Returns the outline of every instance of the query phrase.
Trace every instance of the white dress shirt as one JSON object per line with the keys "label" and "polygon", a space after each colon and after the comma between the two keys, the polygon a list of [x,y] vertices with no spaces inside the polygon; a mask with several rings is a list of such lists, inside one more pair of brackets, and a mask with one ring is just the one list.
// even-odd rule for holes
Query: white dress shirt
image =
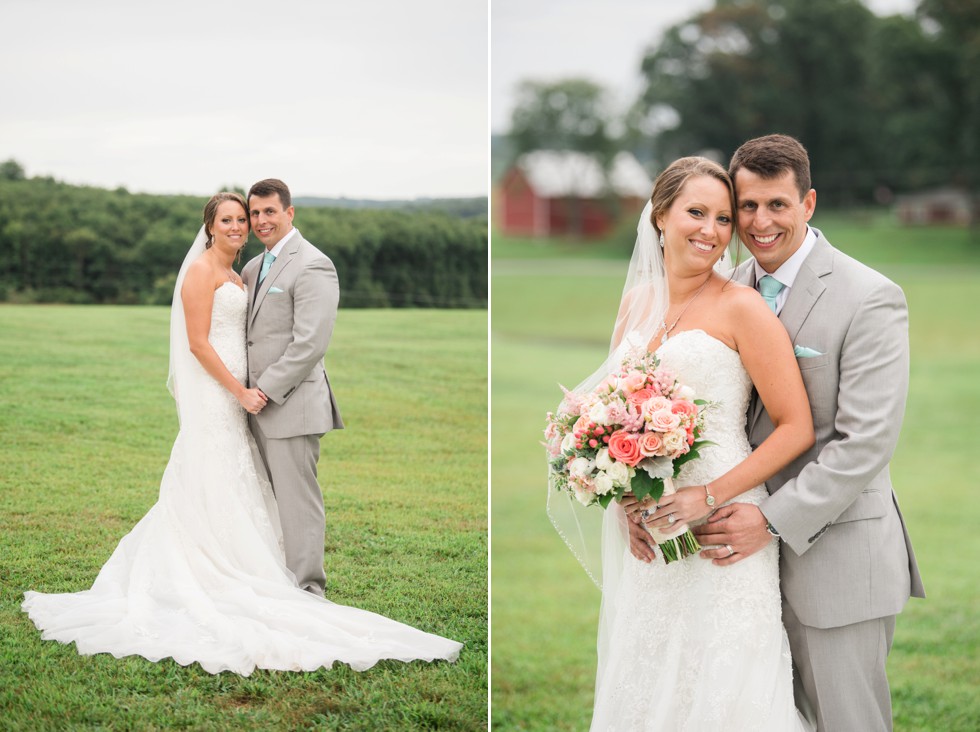
{"label": "white dress shirt", "polygon": [[278,258],[285,244],[298,230],[294,226],[280,241],[276,243],[274,247],[270,250],[268,250],[274,257]]}
{"label": "white dress shirt", "polygon": [[807,232],[799,249],[784,262],[776,271],[771,273],[767,272],[755,260],[756,288],[758,290],[758,282],[766,275],[770,275],[785,286],[776,297],[776,314],[778,315],[786,301],[790,291],[801,268],[803,263],[811,251],[816,241],[816,235],[811,227],[807,226]]}

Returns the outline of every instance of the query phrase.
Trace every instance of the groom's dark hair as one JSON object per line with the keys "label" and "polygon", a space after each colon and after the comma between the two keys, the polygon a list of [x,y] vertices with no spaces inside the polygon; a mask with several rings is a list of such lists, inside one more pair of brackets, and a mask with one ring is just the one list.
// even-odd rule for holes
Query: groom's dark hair
{"label": "groom's dark hair", "polygon": [[275,194],[279,196],[283,209],[287,209],[292,205],[291,200],[291,195],[288,187],[282,180],[271,178],[259,181],[252,185],[247,196],[249,203],[252,196],[266,197]]}
{"label": "groom's dark hair", "polygon": [[794,174],[801,200],[811,188],[810,166],[807,151],[799,141],[792,137],[780,134],[772,134],[750,140],[744,143],[736,150],[731,159],[728,172],[733,182],[739,169],[744,168],[768,181],[782,175],[788,170]]}

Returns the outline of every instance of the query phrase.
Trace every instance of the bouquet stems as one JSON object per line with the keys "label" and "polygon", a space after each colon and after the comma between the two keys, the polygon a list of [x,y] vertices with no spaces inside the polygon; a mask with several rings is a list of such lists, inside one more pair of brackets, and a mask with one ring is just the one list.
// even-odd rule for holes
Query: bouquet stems
{"label": "bouquet stems", "polygon": [[673,538],[664,540],[658,544],[664,556],[665,564],[690,556],[697,553],[701,550],[701,546],[691,531],[688,530],[683,533]]}

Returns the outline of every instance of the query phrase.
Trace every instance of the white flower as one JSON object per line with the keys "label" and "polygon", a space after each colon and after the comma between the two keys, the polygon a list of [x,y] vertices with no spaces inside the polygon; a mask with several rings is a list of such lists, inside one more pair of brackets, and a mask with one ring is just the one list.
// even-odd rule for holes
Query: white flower
{"label": "white flower", "polygon": [[671,453],[676,453],[684,449],[687,443],[687,438],[686,431],[682,429],[678,429],[666,434],[664,438],[664,445],[666,450]]}
{"label": "white flower", "polygon": [[600,402],[598,402],[589,409],[588,416],[591,421],[597,424],[604,425],[608,425],[609,423],[608,406]]}
{"label": "white flower", "polygon": [[596,498],[594,494],[590,491],[577,484],[572,483],[571,486],[577,500],[584,506],[588,506],[595,502]]}
{"label": "white flower", "polygon": [[646,458],[638,464],[638,467],[644,469],[652,479],[665,479],[673,476],[673,459],[665,457],[656,457],[654,458]]}
{"label": "white flower", "polygon": [[607,473],[603,471],[599,471],[594,479],[596,493],[600,495],[604,495],[612,491],[614,484],[612,477]]}
{"label": "white flower", "polygon": [[623,463],[614,462],[610,467],[606,469],[606,473],[611,479],[614,485],[618,487],[627,487],[631,477],[629,467]]}
{"label": "white flower", "polygon": [[577,478],[585,478],[589,476],[594,467],[594,462],[584,457],[578,457],[569,462],[568,469],[570,475]]}
{"label": "white flower", "polygon": [[573,432],[568,432],[564,437],[561,443],[561,452],[567,452],[573,450],[575,446],[575,436]]}
{"label": "white flower", "polygon": [[602,470],[609,470],[611,466],[617,464],[608,456],[608,448],[600,448],[595,459],[595,463],[598,468]]}
{"label": "white flower", "polygon": [[694,401],[696,395],[694,390],[690,387],[686,385],[682,385],[677,391],[674,396],[675,398],[690,401]]}

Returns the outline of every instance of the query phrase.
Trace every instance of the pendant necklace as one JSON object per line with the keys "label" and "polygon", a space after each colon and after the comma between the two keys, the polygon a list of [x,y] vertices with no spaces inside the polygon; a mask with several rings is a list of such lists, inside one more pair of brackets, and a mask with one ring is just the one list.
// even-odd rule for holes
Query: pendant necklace
{"label": "pendant necklace", "polygon": [[662,328],[664,333],[660,341],[662,346],[667,342],[670,332],[676,327],[678,323],[692,303],[693,303],[705,288],[712,277],[709,272],[708,277],[692,298],[687,303],[684,307],[681,312],[669,327],[667,326],[665,318],[662,321]]}

